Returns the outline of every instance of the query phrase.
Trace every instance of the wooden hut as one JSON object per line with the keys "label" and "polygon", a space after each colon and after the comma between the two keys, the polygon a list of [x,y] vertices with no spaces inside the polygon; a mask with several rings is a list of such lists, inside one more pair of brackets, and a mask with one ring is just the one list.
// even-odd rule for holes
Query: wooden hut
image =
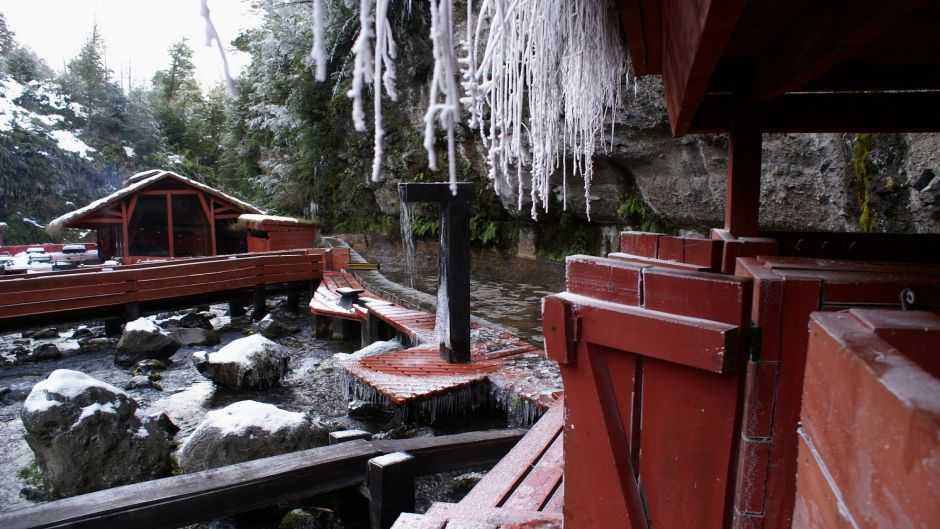
{"label": "wooden hut", "polygon": [[128,262],[159,258],[205,256],[246,252],[247,248],[245,233],[235,225],[241,214],[262,214],[261,210],[245,202],[191,179],[170,171],[150,170],[130,176],[121,189],[82,208],[64,215],[51,222],[47,230],[54,234],[66,227],[96,230],[99,253],[102,259],[121,258]]}
{"label": "wooden hut", "polygon": [[247,231],[247,248],[249,252],[261,252],[314,247],[319,224],[309,220],[289,217],[254,214],[248,213],[238,217],[237,226]]}

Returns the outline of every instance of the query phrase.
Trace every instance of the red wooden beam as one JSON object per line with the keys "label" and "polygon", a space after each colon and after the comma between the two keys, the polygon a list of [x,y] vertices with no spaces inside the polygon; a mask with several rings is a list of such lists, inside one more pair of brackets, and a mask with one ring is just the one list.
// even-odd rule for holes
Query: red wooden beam
{"label": "red wooden beam", "polygon": [[172,201],[172,197],[170,194],[166,194],[166,207],[167,223],[168,251],[170,258],[175,256],[174,250],[173,229]]}
{"label": "red wooden beam", "polygon": [[[736,347],[739,330],[738,326],[602,301],[596,299],[568,293],[563,293],[549,298],[558,298],[563,306],[569,303],[571,317],[578,319],[577,332],[596,345],[625,351],[682,365],[720,373],[734,370],[736,366]],[[561,319],[567,312],[562,309],[544,314],[543,326],[550,329],[552,325],[561,330],[567,323]],[[570,355],[565,353],[558,361],[570,361]],[[565,334],[557,339],[561,344],[569,339]],[[547,299],[545,303],[551,306],[556,303]],[[556,349],[557,355],[568,349]]]}
{"label": "red wooden beam", "polygon": [[760,123],[759,107],[755,104],[751,78],[748,71],[743,71],[733,94],[732,117],[732,126],[729,136],[729,154],[726,184],[725,229],[736,237],[754,237],[758,234],[761,164],[762,134]]}
{"label": "red wooden beam", "polygon": [[678,136],[686,133],[693,118],[705,95],[709,80],[732,34],[737,21],[747,4],[747,0],[664,0],[663,12],[664,22],[662,71],[666,101],[673,133]]}
{"label": "red wooden beam", "polygon": [[810,3],[805,13],[778,38],[758,61],[756,92],[759,100],[768,100],[798,88],[840,62],[853,56],[865,45],[871,42],[909,14],[920,4],[923,0],[856,0],[850,3],[823,1]]}
{"label": "red wooden beam", "polygon": [[662,44],[662,0],[620,0],[620,9],[623,28],[626,35],[626,42],[630,55],[635,75],[659,74],[661,70]]}

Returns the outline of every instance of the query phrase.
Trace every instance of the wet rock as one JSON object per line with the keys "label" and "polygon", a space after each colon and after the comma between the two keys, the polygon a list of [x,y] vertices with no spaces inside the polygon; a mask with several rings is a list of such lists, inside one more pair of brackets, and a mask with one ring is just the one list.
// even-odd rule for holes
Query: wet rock
{"label": "wet rock", "polygon": [[25,439],[35,455],[43,476],[44,490],[48,498],[60,498],[126,484],[167,476],[171,469],[169,451],[166,435],[157,421],[141,413],[137,403],[124,391],[79,372],[59,369],[34,387],[24,403],[21,418],[27,432]]}
{"label": "wet rock", "polygon": [[88,328],[83,326],[74,330],[72,334],[71,338],[77,340],[85,339],[94,337],[94,333]]}
{"label": "wet rock", "polygon": [[253,335],[232,341],[217,352],[209,353],[202,351],[193,354],[193,362],[199,372],[219,385],[231,389],[263,389],[278,385],[288,369],[289,357],[282,346],[260,335]]}
{"label": "wet rock", "polygon": [[287,513],[282,519],[277,529],[341,529],[345,527],[334,511],[323,508],[310,508],[306,509],[295,509]]}
{"label": "wet rock", "polygon": [[85,338],[78,340],[78,342],[82,352],[87,352],[96,350],[109,345],[112,343],[112,339],[105,337],[93,337],[91,338]]}
{"label": "wet rock", "polygon": [[31,344],[32,340],[28,338],[19,338],[21,339],[16,339],[12,340],[11,344],[16,345],[27,346]]}
{"label": "wet rock", "polygon": [[227,332],[241,330],[249,327],[252,323],[251,318],[247,315],[231,317],[231,321],[218,329],[219,332]]}
{"label": "wet rock", "polygon": [[179,328],[172,332],[173,336],[184,345],[188,346],[195,345],[205,346],[206,345],[215,345],[221,343],[221,336],[215,331],[210,329],[200,328]]}
{"label": "wet rock", "polygon": [[43,339],[52,338],[59,338],[59,331],[55,328],[46,328],[46,329],[26,331],[22,333],[23,338]]}
{"label": "wet rock", "polygon": [[8,387],[0,388],[0,402],[7,404],[23,401],[26,399],[32,388],[32,385],[27,383],[20,383],[18,384],[14,384]]}
{"label": "wet rock", "polygon": [[369,420],[386,418],[390,415],[390,411],[384,406],[371,402],[359,399],[351,401],[348,405],[348,414],[350,417],[362,420]]}
{"label": "wet rock", "polygon": [[288,335],[297,333],[301,329],[283,324],[274,318],[269,314],[254,326],[255,330],[260,334],[270,339],[277,339]]}
{"label": "wet rock", "polygon": [[117,346],[114,357],[115,363],[119,365],[131,365],[143,359],[167,359],[175,353],[182,344],[170,334],[163,331],[147,318],[140,318],[127,324]]}
{"label": "wet rock", "polygon": [[154,420],[159,424],[162,430],[166,433],[168,437],[172,437],[180,431],[180,427],[165,413],[160,413],[159,415],[155,416]]}
{"label": "wet rock", "polygon": [[214,328],[211,322],[211,317],[199,312],[192,312],[184,315],[179,321],[181,327],[188,328],[198,328],[210,330]]}
{"label": "wet rock", "polygon": [[168,365],[167,361],[151,359],[148,359],[137,362],[132,371],[132,376],[150,376],[166,369]]}
{"label": "wet rock", "polygon": [[148,376],[138,375],[140,376],[135,376],[125,385],[125,389],[129,390],[136,389],[154,389],[162,392],[162,387]]}
{"label": "wet rock", "polygon": [[29,359],[33,361],[37,361],[56,360],[62,358],[62,354],[56,344],[48,343],[38,345],[38,346],[33,349]]}
{"label": "wet rock", "polygon": [[193,472],[305,449],[324,444],[326,433],[308,414],[285,411],[270,404],[247,400],[238,402],[218,410],[210,411],[180,448],[179,457],[181,468],[186,472]]}
{"label": "wet rock", "polygon": [[45,500],[45,496],[43,490],[37,487],[28,486],[24,487],[20,490],[20,495],[26,499],[33,502],[41,502]]}

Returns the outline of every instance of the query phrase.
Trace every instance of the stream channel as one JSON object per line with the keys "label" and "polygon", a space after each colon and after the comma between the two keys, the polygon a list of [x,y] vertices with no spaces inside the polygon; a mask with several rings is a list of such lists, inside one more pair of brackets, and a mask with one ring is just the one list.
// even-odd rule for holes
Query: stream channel
{"label": "stream channel", "polygon": [[[306,313],[292,314],[284,308],[283,299],[274,298],[268,302],[277,320],[301,329],[299,333],[276,340],[287,348],[291,356],[291,370],[280,387],[261,391],[229,391],[216,386],[197,372],[190,360],[193,352],[201,350],[213,351],[246,334],[251,325],[232,325],[223,305],[204,307],[222,338],[221,344],[209,347],[194,346],[183,347],[175,353],[158,383],[163,390],[148,388],[126,390],[147,414],[166,413],[180,428],[174,439],[181,444],[209,411],[246,399],[269,403],[290,411],[307,412],[319,418],[331,429],[359,428],[379,433],[380,437],[444,434],[492,426],[492,420],[488,423],[437,424],[417,429],[398,424],[394,418],[364,422],[347,416],[347,402],[333,368],[333,354],[355,352],[359,344],[314,337],[313,317]],[[29,483],[17,475],[34,461],[33,454],[23,438],[25,432],[20,417],[23,401],[32,387],[56,369],[76,370],[123,389],[132,377],[130,369],[117,366],[112,362],[116,339],[105,339],[103,322],[85,322],[94,338],[83,347],[71,336],[78,325],[57,327],[58,337],[24,339],[19,332],[0,335],[0,354],[11,360],[16,341],[31,350],[44,343],[55,343],[62,352],[62,359],[0,365],[0,470],[0,514],[35,504],[19,492]],[[537,345],[541,344],[540,300],[544,296],[564,289],[564,268],[561,264],[519,258],[491,250],[472,249],[471,302],[473,314],[502,326]],[[405,283],[401,262],[402,248],[398,239],[370,237],[368,246],[354,245],[369,262],[381,262],[381,273],[394,282]],[[437,287],[438,248],[436,241],[418,240],[417,244],[417,289],[433,294]],[[157,320],[178,317],[187,311],[157,315]],[[425,488],[440,488],[442,484],[431,482]]]}

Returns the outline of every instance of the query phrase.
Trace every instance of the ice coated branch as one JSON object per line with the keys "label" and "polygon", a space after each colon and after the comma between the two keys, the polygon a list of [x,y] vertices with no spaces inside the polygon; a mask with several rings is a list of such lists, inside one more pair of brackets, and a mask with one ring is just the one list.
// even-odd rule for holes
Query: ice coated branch
{"label": "ice coated branch", "polygon": [[205,19],[206,27],[206,47],[211,47],[214,40],[217,44],[221,57],[226,83],[229,93],[233,97],[238,97],[238,92],[235,81],[231,75],[227,58],[224,46],[214,25],[211,19],[210,12],[208,5],[208,0],[201,0],[201,16]]}

